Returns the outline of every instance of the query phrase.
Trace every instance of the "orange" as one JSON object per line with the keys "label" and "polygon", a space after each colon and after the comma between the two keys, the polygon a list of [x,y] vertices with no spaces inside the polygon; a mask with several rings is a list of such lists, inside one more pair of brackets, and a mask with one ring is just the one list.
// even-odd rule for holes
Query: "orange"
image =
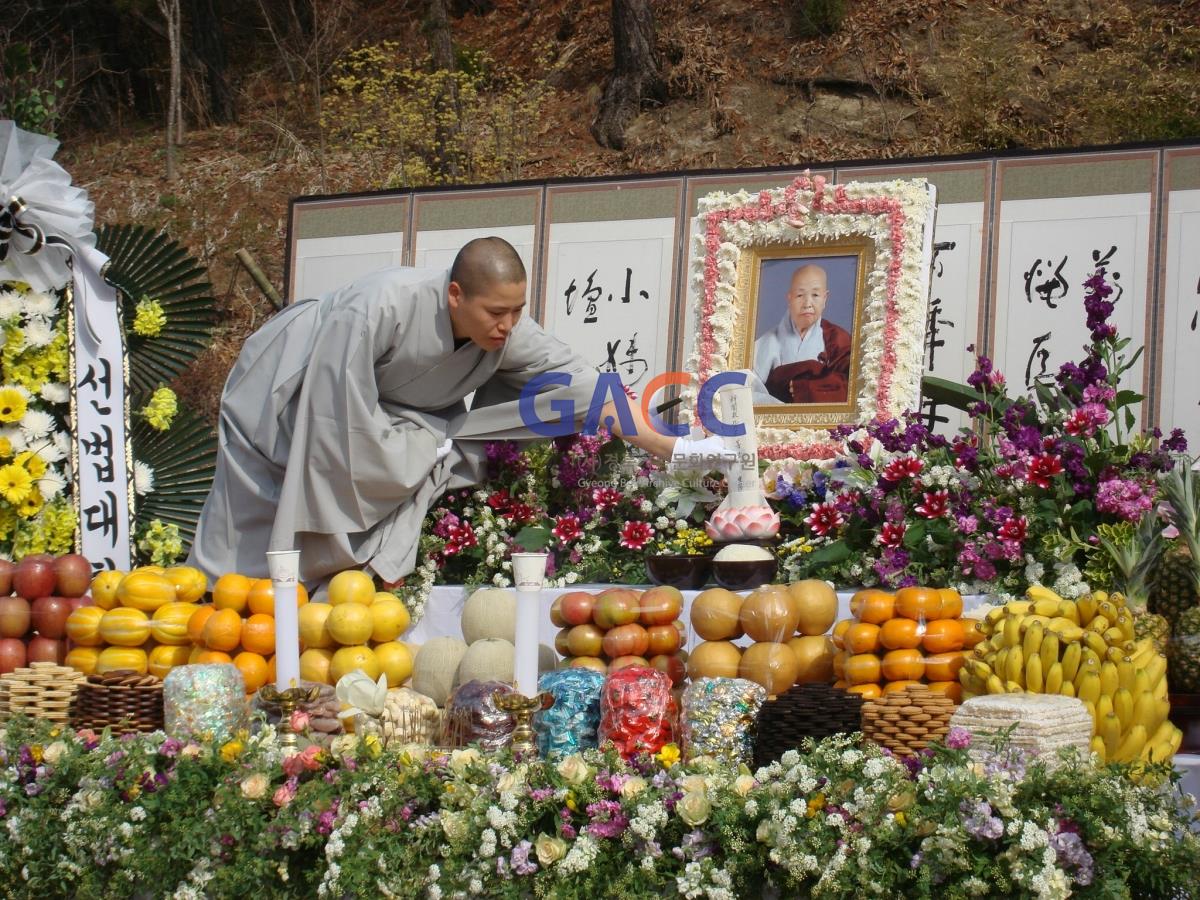
{"label": "orange", "polygon": [[854,594],[850,602],[851,613],[861,622],[876,624],[881,624],[894,616],[895,596],[882,590],[874,589],[865,589]]}
{"label": "orange", "polygon": [[958,591],[952,588],[939,588],[938,592],[942,600],[942,605],[940,614],[942,618],[955,619],[961,617],[963,609],[963,601],[961,596]]}
{"label": "orange", "polygon": [[258,653],[247,651],[242,651],[233,660],[233,664],[241,671],[245,684],[246,694],[254,693],[260,688],[267,683],[269,673],[266,659]]}
{"label": "orange", "polygon": [[925,665],[922,654],[918,649],[898,649],[888,652],[884,657],[882,663],[883,676],[889,681],[913,681],[921,679],[924,673]]}
{"label": "orange", "polygon": [[920,684],[920,682],[915,680],[899,680],[895,681],[890,681],[883,686],[883,694],[886,695],[900,691],[910,686]]}
{"label": "orange", "polygon": [[879,699],[882,695],[882,690],[878,684],[874,683],[864,683],[851,686],[847,688],[848,692],[860,694],[866,700],[872,700]]}
{"label": "orange", "polygon": [[230,608],[216,609],[204,625],[203,636],[205,645],[211,650],[224,651],[232,651],[239,645],[242,625],[242,620],[236,611]]}
{"label": "orange", "polygon": [[[253,582],[247,595],[247,607],[251,613],[258,614],[274,615],[274,591],[271,579],[265,578]],[[296,583],[297,607],[303,606],[309,602],[307,591],[302,584]]]}
{"label": "orange", "polygon": [[929,691],[934,694],[940,694],[949,697],[955,704],[961,704],[963,697],[963,689],[961,684],[956,681],[938,681],[927,684]]}
{"label": "orange", "polygon": [[903,618],[894,618],[881,625],[880,640],[882,646],[890,650],[916,648],[921,645],[923,631],[918,623],[912,620]]}
{"label": "orange", "polygon": [[216,611],[213,606],[200,606],[189,618],[187,626],[187,634],[193,645],[203,647],[204,643],[203,631],[208,618]]}
{"label": "orange", "polygon": [[212,650],[205,650],[200,653],[195,661],[196,664],[229,664],[234,662],[228,653]]}
{"label": "orange", "polygon": [[964,628],[964,649],[970,649],[987,639],[987,635],[983,632],[981,627],[982,623],[979,619],[965,618],[960,620]]}
{"label": "orange", "polygon": [[927,621],[941,617],[942,598],[937,589],[922,587],[907,587],[899,590],[895,597],[895,611],[896,615],[915,620],[923,619]]}
{"label": "orange", "polygon": [[922,643],[924,649],[931,653],[943,653],[962,649],[964,645],[964,628],[962,622],[957,619],[938,619],[927,623],[926,630]]}
{"label": "orange", "polygon": [[213,604],[218,609],[229,609],[239,613],[245,610],[247,602],[247,597],[253,581],[247,577],[236,573],[227,573],[219,577],[213,588]]}
{"label": "orange", "polygon": [[275,621],[273,617],[262,613],[255,613],[243,622],[241,632],[241,644],[245,650],[265,656],[271,655],[275,650]]}
{"label": "orange", "polygon": [[846,650],[853,654],[874,652],[881,647],[880,636],[881,630],[878,625],[859,622],[852,625],[846,632],[844,639]]}
{"label": "orange", "polygon": [[273,684],[277,681],[276,657],[273,653],[267,660],[268,676],[267,682]]}
{"label": "orange", "polygon": [[851,619],[845,619],[837,622],[832,631],[832,641],[837,649],[845,649],[844,644],[844,636],[846,631],[855,621]]}
{"label": "orange", "polygon": [[880,681],[881,673],[880,659],[873,654],[865,653],[851,656],[845,663],[845,679],[852,684],[876,683]]}
{"label": "orange", "polygon": [[932,682],[938,682],[957,681],[959,672],[963,667],[965,660],[965,654],[961,651],[952,651],[927,656],[925,660],[925,678]]}

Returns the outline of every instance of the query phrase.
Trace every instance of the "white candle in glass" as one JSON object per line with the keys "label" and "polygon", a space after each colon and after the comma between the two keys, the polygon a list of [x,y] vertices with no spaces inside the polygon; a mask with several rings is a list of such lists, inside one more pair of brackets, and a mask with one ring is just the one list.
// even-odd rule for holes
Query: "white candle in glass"
{"label": "white candle in glass", "polygon": [[267,555],[268,567],[273,587],[274,599],[276,649],[276,689],[281,691],[300,686],[297,590],[299,562],[299,551],[269,551]]}
{"label": "white candle in glass", "polygon": [[514,679],[517,693],[533,698],[537,693],[539,634],[541,607],[541,594],[544,582],[548,556],[546,552],[516,552],[511,555],[513,576],[517,592],[515,639]]}

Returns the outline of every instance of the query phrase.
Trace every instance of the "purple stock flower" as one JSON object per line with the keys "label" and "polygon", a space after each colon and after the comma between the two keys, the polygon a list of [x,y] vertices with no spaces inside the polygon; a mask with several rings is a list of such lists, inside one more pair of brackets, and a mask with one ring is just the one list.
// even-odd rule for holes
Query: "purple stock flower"
{"label": "purple stock flower", "polygon": [[1162,449],[1172,453],[1186,453],[1188,445],[1183,429],[1175,428],[1167,439],[1163,440],[1161,444]]}
{"label": "purple stock flower", "polygon": [[992,807],[988,802],[980,800],[976,801],[963,800],[960,804],[959,810],[962,817],[964,830],[971,836],[981,840],[996,840],[1003,836],[1004,828],[1002,820],[992,814]]}
{"label": "purple stock flower", "polygon": [[1049,845],[1055,852],[1058,862],[1065,868],[1075,868],[1075,873],[1073,877],[1076,883],[1084,886],[1091,885],[1094,875],[1094,861],[1077,829],[1068,829],[1060,823],[1060,831],[1049,838]]}
{"label": "purple stock flower", "polygon": [[965,749],[969,747],[971,743],[971,733],[962,728],[956,726],[949,729],[945,743],[947,747],[951,749]]}
{"label": "purple stock flower", "polygon": [[1131,522],[1141,520],[1142,515],[1153,507],[1153,493],[1145,491],[1138,481],[1118,478],[1112,478],[1101,482],[1097,489],[1095,501],[1097,510],[1112,514]]}
{"label": "purple stock flower", "polygon": [[514,873],[518,875],[532,875],[538,870],[537,864],[529,859],[530,853],[533,846],[529,840],[523,840],[513,848],[510,858],[511,866]]}

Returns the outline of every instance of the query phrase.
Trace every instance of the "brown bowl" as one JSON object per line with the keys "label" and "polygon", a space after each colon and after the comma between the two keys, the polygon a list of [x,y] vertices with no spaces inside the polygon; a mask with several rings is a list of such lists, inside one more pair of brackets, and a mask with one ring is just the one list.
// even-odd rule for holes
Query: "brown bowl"
{"label": "brown bowl", "polygon": [[713,578],[718,585],[729,590],[736,591],[751,589],[774,582],[778,567],[778,560],[774,556],[770,559],[741,561],[714,561],[712,565]]}
{"label": "brown bowl", "polygon": [[696,590],[704,586],[708,581],[712,564],[712,557],[705,555],[646,555],[645,566],[649,580],[656,585],[670,586],[682,590]]}

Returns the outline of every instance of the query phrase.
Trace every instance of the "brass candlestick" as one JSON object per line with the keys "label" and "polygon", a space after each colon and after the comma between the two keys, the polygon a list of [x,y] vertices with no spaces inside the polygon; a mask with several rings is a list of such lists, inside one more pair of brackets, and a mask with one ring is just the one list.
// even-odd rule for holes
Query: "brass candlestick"
{"label": "brass candlestick", "polygon": [[290,722],[292,715],[301,705],[314,703],[320,695],[320,687],[316,686],[310,688],[296,687],[289,688],[281,692],[271,683],[260,688],[258,694],[264,704],[280,709],[280,718],[277,728],[279,743],[286,748],[295,748],[298,742],[296,733],[292,730]]}
{"label": "brass candlestick", "polygon": [[548,709],[554,705],[555,697],[546,691],[531,698],[515,692],[511,693],[496,692],[493,696],[494,701],[499,709],[513,716],[515,724],[512,734],[511,747],[514,754],[536,754],[532,724],[532,716],[536,711]]}

